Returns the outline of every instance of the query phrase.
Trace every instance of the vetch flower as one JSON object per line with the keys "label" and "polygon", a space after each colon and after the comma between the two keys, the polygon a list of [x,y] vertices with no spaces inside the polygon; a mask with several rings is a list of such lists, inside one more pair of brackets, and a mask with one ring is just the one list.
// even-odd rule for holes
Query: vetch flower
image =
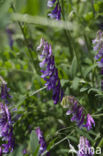
{"label": "vetch flower", "polygon": [[[40,146],[40,154],[42,154],[46,149],[46,144],[45,140],[43,136],[43,134],[39,127],[37,128],[35,129],[37,130],[35,130],[38,137],[39,142]],[[51,153],[47,152],[46,156],[49,156],[50,154]]]}
{"label": "vetch flower", "polygon": [[[95,57],[96,60],[99,68],[101,69],[101,75],[103,75],[103,33],[100,29],[97,33],[96,38],[92,41],[93,45],[93,50],[97,53]],[[103,91],[103,81],[101,81],[101,88]]]}
{"label": "vetch flower", "polygon": [[81,135],[78,147],[79,149],[77,155],[78,156],[93,156],[93,152],[89,142],[87,139],[88,138],[86,138],[82,136]]}
{"label": "vetch flower", "polygon": [[40,62],[40,67],[43,69],[41,70],[42,74],[41,76],[46,82],[45,86],[46,85],[48,90],[52,90],[53,92],[53,98],[54,104],[56,104],[60,101],[62,100],[63,94],[62,90],[61,89],[60,78],[59,80],[58,72],[57,68],[55,66],[55,62],[54,57],[52,53],[52,49],[50,44],[47,42],[43,40],[45,39],[41,39],[40,45],[38,46],[37,50],[42,50],[42,55],[41,53],[40,57],[42,60],[41,64]]}
{"label": "vetch flower", "polygon": [[102,68],[103,66],[103,32],[101,30],[97,32],[96,38],[92,41],[93,45],[93,50],[97,53],[95,57],[95,58],[97,62],[99,67]]}
{"label": "vetch flower", "polygon": [[0,139],[1,137],[3,142],[4,142],[1,147],[2,149],[2,153],[5,153],[12,152],[14,147],[13,131],[12,123],[11,118],[11,117],[10,113],[6,104],[4,106],[1,102],[0,104]]}
{"label": "vetch flower", "polygon": [[49,7],[53,7],[53,6],[56,1],[57,0],[48,0],[47,6]]}
{"label": "vetch flower", "polygon": [[53,7],[53,9],[48,15],[49,17],[54,19],[59,20],[61,19],[61,8],[60,4],[58,0],[48,0],[48,4],[46,5],[50,8]]}
{"label": "vetch flower", "polygon": [[[73,122],[74,120],[79,128],[86,127],[88,131],[89,130],[92,128],[92,125],[95,126],[95,123],[93,119],[90,115],[91,114],[87,114],[87,119],[86,116],[84,109],[76,99],[75,97],[71,96],[67,96],[63,98],[62,103],[61,103],[64,108],[68,108],[68,112],[67,110],[66,115],[72,115],[71,121]],[[85,125],[85,121],[86,119],[86,123]]]}
{"label": "vetch flower", "polygon": [[87,121],[85,126],[89,131],[92,127],[93,124],[95,127],[95,123],[94,120],[90,114],[87,114]]}

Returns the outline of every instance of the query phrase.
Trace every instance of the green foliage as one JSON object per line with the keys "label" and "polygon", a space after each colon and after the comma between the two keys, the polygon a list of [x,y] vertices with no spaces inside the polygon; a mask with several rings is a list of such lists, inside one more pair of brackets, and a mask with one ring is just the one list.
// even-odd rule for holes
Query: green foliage
{"label": "green foliage", "polygon": [[[50,151],[50,155],[57,156],[71,156],[69,144],[71,144],[77,151],[78,148],[79,139],[81,135],[86,136],[90,141],[92,146],[96,147],[97,145],[103,148],[103,123],[102,119],[103,105],[103,93],[101,89],[101,84],[102,76],[100,76],[100,71],[93,57],[97,54],[93,50],[92,41],[95,37],[98,30],[103,22],[103,0],[96,1],[74,0],[60,0],[61,7],[65,15],[62,14],[62,21],[51,20],[47,16],[49,10],[47,6],[47,0],[0,0],[0,74],[6,81],[10,90],[11,95],[13,96],[10,102],[10,108],[12,119],[14,122],[13,127],[13,131],[15,138],[15,147],[13,153],[7,154],[9,156],[23,156],[23,150],[27,148],[27,154],[24,156],[38,156],[40,146],[34,129],[39,126],[43,132],[47,145],[47,150]],[[39,64],[39,56],[40,54],[36,49],[39,44],[42,37],[46,39],[52,45],[52,49],[59,75],[64,94],[66,96],[63,100],[61,104],[54,105],[52,99],[52,92],[47,90],[44,85],[45,83],[41,76]],[[96,124],[95,128],[91,131],[87,133],[87,131],[78,129],[74,123],[71,123],[69,116],[65,116],[66,112],[64,108],[69,106],[68,96],[75,96],[81,103],[88,113],[92,114],[95,120]],[[13,31],[12,37],[13,41],[13,47],[9,47],[9,36],[6,30],[9,29]],[[13,109],[17,109],[17,111],[13,111]]]}

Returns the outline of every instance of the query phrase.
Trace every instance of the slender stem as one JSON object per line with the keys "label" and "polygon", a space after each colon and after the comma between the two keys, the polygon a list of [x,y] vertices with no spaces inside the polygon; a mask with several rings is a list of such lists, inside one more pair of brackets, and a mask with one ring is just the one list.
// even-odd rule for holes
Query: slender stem
{"label": "slender stem", "polygon": [[[73,130],[70,134],[65,137],[53,145],[50,150],[54,148],[56,146],[63,142],[63,141],[68,140],[68,137],[75,131]],[[47,150],[40,155],[43,156],[47,154],[49,152]]]}
{"label": "slender stem", "polygon": [[5,68],[0,67],[0,70],[4,70],[8,71],[9,70],[10,72],[14,72],[12,71],[16,72],[20,72],[30,74],[34,74],[34,72],[26,70],[18,69],[10,69],[10,70]]}
{"label": "slender stem", "polygon": [[[70,52],[72,57],[74,55],[75,57],[76,55],[76,57],[80,71],[81,71],[81,67],[79,60],[80,60],[79,57],[78,53],[76,49],[77,48],[73,48],[75,47],[74,41],[69,30],[67,31],[66,29],[64,30],[68,41]],[[64,0],[61,0],[62,4],[62,13],[63,19],[65,22],[65,18],[64,5]],[[81,72],[81,73],[82,73],[83,72]]]}
{"label": "slender stem", "polygon": [[93,11],[93,15],[95,16],[95,11],[94,4],[94,0],[91,0],[91,3]]}
{"label": "slender stem", "polygon": [[103,116],[103,113],[99,114],[94,115],[96,114],[92,115],[92,117],[99,117]]}
{"label": "slender stem", "polygon": [[[73,50],[71,40],[71,36],[69,30],[68,31],[65,29],[64,28],[64,32],[67,39],[70,51],[71,56],[73,57]],[[64,2],[65,1],[61,0],[62,4],[62,14],[64,22],[65,20],[65,15],[64,6],[63,8],[64,4]]]}
{"label": "slender stem", "polygon": [[[33,64],[35,68],[35,69],[37,72],[38,74],[37,67],[37,66],[34,62],[34,61],[31,48],[29,46],[28,41],[25,34],[24,30],[21,23],[19,21],[17,22],[20,28],[24,38],[25,44],[27,46],[30,57]],[[14,12],[16,12],[14,7],[13,4],[11,6]]]}
{"label": "slender stem", "polygon": [[[44,86],[44,87],[37,90],[30,94],[28,93],[28,97],[30,97],[36,94],[45,89],[46,89],[46,86]],[[26,95],[23,95],[22,98],[23,101],[26,100],[27,95],[26,97]]]}
{"label": "slender stem", "polygon": [[47,88],[47,86],[43,86],[45,87],[38,89],[40,90],[35,91],[31,94],[28,96],[34,96],[32,95],[36,94],[41,91]]}
{"label": "slender stem", "polygon": [[58,130],[56,133],[59,133],[61,131],[73,128],[73,126],[69,127],[66,127]]}

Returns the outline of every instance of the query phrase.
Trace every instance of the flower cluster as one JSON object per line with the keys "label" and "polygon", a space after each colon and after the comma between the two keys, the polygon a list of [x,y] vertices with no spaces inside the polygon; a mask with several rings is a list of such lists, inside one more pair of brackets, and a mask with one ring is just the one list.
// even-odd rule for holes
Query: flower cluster
{"label": "flower cluster", "polygon": [[95,57],[95,58],[97,62],[99,67],[102,68],[103,68],[103,32],[101,30],[97,32],[96,38],[92,41],[93,45],[93,50],[97,52],[98,52],[96,56]]}
{"label": "flower cluster", "polygon": [[[96,38],[92,41],[93,45],[93,50],[97,52],[96,56],[95,57],[96,60],[98,64],[98,68],[99,66],[101,70],[101,73],[99,74],[103,75],[103,33],[101,30],[97,32]],[[103,80],[101,80],[101,88],[103,91]]]}
{"label": "flower cluster", "polygon": [[[46,149],[46,144],[45,140],[43,136],[43,134],[39,127],[35,130],[38,137],[39,142],[40,146],[40,154],[42,154]],[[47,152],[46,156],[50,156],[50,154],[51,153]]]}
{"label": "flower cluster", "polygon": [[54,8],[51,12],[51,13],[48,14],[48,16],[54,19],[59,20],[61,19],[61,8],[60,4],[58,0],[48,0],[48,4],[47,4],[50,9],[51,7]]}
{"label": "flower cluster", "polygon": [[12,123],[11,118],[11,116],[7,105],[8,103],[8,98],[12,98],[11,97],[9,93],[9,90],[11,89],[7,88],[7,84],[0,75],[1,87],[1,91],[0,95],[1,97],[2,103],[0,103],[0,138],[2,139],[3,143],[0,147],[0,156],[3,154],[1,153],[5,153],[12,152],[14,147],[13,131]]}
{"label": "flower cluster", "polygon": [[4,153],[8,153],[10,150],[12,153],[14,146],[13,131],[11,118],[10,113],[7,106],[6,107],[6,103],[5,105],[1,103],[0,104],[0,136],[4,142],[4,144],[2,144],[1,148],[1,152]]}
{"label": "flower cluster", "polygon": [[93,152],[92,152],[90,144],[88,140],[86,139],[88,138],[86,138],[82,136],[80,138],[79,146],[78,144],[79,150],[77,154],[77,156],[93,156]]}
{"label": "flower cluster", "polygon": [[42,74],[42,76],[41,76],[46,82],[47,89],[50,90],[52,89],[53,93],[53,98],[54,104],[56,104],[60,101],[59,100],[61,101],[63,96],[63,91],[62,93],[61,87],[60,80],[58,76],[58,71],[56,67],[55,66],[54,56],[52,54],[52,49],[50,44],[47,44],[49,43],[43,40],[45,39],[41,39],[41,42],[37,49],[38,50],[42,50],[42,55],[41,53],[40,58],[42,59],[42,63],[41,61],[40,66],[43,70],[41,70]]}
{"label": "flower cluster", "polygon": [[[86,127],[88,131],[89,130],[92,128],[92,123],[95,127],[95,123],[93,119],[90,114],[87,114],[87,118],[86,115],[84,112],[84,109],[79,103],[76,99],[75,97],[71,96],[66,96],[68,97],[64,97],[62,101],[62,103],[61,103],[64,108],[69,108],[69,109],[66,114],[67,115],[73,114],[72,115],[71,121],[73,122],[74,120],[77,124],[79,128]],[[86,124],[84,124],[85,119],[86,117]]]}

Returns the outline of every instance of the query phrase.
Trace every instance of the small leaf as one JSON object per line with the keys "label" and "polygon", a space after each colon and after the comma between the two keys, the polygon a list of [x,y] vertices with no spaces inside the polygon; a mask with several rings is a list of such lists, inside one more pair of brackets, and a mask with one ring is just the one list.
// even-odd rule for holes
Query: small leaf
{"label": "small leaf", "polygon": [[103,138],[102,138],[99,143],[98,146],[99,147],[103,147]]}
{"label": "small leaf", "polygon": [[72,141],[77,143],[77,138],[73,136],[68,136],[68,138]]}
{"label": "small leaf", "polygon": [[[35,154],[36,153],[37,155],[38,156],[39,154],[38,150],[39,151],[38,149],[39,145],[39,143],[38,138],[36,133],[34,129],[31,133],[30,138],[30,146],[32,154]],[[36,151],[37,151],[38,152],[36,152]]]}
{"label": "small leaf", "polygon": [[79,86],[80,79],[77,77],[76,76],[72,82],[71,88],[74,90],[77,90]]}
{"label": "small leaf", "polygon": [[61,82],[61,86],[63,86],[68,83],[69,83],[69,80],[62,79]]}
{"label": "small leaf", "polygon": [[38,156],[39,151],[40,147],[40,144],[36,149],[33,155],[34,156]]}
{"label": "small leaf", "polygon": [[84,92],[88,90],[88,88],[86,87],[84,87],[80,89],[80,92]]}
{"label": "small leaf", "polygon": [[89,73],[98,65],[96,64],[91,65],[93,66],[88,67],[86,71],[84,73],[84,78],[86,78]]}
{"label": "small leaf", "polygon": [[88,94],[92,91],[97,93],[101,93],[100,92],[99,90],[95,88],[92,88],[88,90]]}
{"label": "small leaf", "polygon": [[73,59],[72,64],[70,68],[70,75],[71,73],[72,78],[74,78],[77,72],[77,60],[76,55]]}

